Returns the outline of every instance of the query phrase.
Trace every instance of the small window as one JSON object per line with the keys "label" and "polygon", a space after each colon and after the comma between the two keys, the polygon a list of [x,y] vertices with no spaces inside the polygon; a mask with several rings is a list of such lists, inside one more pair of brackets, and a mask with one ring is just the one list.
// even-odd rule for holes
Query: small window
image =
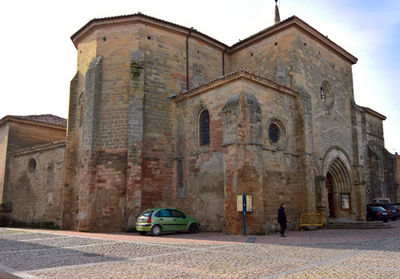
{"label": "small window", "polygon": [[326,93],[324,88],[322,86],[320,89],[320,99],[321,97],[322,101],[325,101],[326,99]]}
{"label": "small window", "polygon": [[206,110],[202,112],[200,116],[200,145],[208,145],[210,142],[210,125],[209,114],[207,110]]}
{"label": "small window", "polygon": [[180,159],[178,161],[178,172],[177,170],[178,178],[178,186],[179,188],[183,188],[184,186],[184,174],[183,161],[184,160]]}
{"label": "small window", "polygon": [[279,141],[280,135],[281,134],[280,129],[278,125],[274,123],[271,123],[269,127],[269,136],[272,143],[277,143]]}
{"label": "small window", "polygon": [[35,159],[31,159],[28,164],[28,169],[30,173],[31,171],[31,173],[35,171],[36,167],[36,163]]}

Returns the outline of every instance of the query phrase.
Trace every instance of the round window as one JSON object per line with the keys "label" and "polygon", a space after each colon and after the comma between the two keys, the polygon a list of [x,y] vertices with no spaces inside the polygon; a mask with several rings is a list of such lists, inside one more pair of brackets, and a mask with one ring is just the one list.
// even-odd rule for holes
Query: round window
{"label": "round window", "polygon": [[269,136],[272,143],[275,143],[279,141],[281,134],[281,133],[280,129],[278,125],[274,123],[271,123],[269,127]]}
{"label": "round window", "polygon": [[35,171],[36,167],[36,163],[35,159],[31,159],[28,164],[28,169],[30,173],[31,171],[31,173]]}

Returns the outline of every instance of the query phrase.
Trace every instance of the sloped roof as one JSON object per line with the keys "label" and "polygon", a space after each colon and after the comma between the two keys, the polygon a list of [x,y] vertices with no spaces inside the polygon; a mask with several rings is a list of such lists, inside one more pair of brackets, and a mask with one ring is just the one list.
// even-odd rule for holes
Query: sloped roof
{"label": "sloped roof", "polygon": [[12,115],[8,115],[0,119],[0,125],[8,121],[14,120],[18,120],[27,121],[45,124],[53,126],[61,127],[66,128],[67,126],[67,119],[55,115],[49,114],[42,114],[40,115],[30,115],[22,116]]}
{"label": "sloped roof", "polygon": [[367,107],[359,106],[364,112],[374,116],[382,120],[386,120],[386,116],[383,115],[376,111],[372,109]]}
{"label": "sloped roof", "polygon": [[191,37],[195,37],[216,47],[226,52],[231,53],[261,40],[267,37],[280,32],[290,27],[294,27],[320,42],[332,51],[341,56],[348,61],[353,64],[357,63],[357,58],[329,39],[314,28],[296,16],[293,16],[269,27],[229,47],[225,44],[211,37],[192,28],[188,28],[177,24],[166,21],[140,13],[117,16],[112,17],[98,18],[93,19],[86,24],[71,36],[71,39],[76,47],[83,36],[92,31],[98,26],[107,26],[115,24],[123,24],[135,22],[139,22],[157,26],[168,30],[186,35],[190,34]]}
{"label": "sloped roof", "polygon": [[249,80],[267,85],[269,87],[274,88],[280,91],[293,96],[297,96],[298,92],[291,88],[270,79],[265,76],[259,75],[246,70],[241,68],[234,72],[218,77],[193,88],[187,91],[186,90],[174,95],[170,95],[170,99],[175,99],[175,98],[179,99],[187,96],[196,95],[196,94],[207,90],[215,87],[222,86],[227,83],[240,78],[245,78]]}
{"label": "sloped roof", "polygon": [[351,54],[335,43],[326,36],[321,33],[317,30],[296,16],[293,16],[258,32],[235,44],[230,47],[230,52],[233,52],[252,44],[267,37],[280,32],[292,26],[298,29],[321,43],[331,50],[344,58],[350,62],[350,63],[354,64],[359,60]]}
{"label": "sloped roof", "polygon": [[95,18],[91,20],[71,36],[71,39],[76,47],[80,37],[86,33],[92,31],[96,26],[103,25],[115,24],[131,22],[138,22],[150,24],[156,24],[166,29],[171,29],[176,32],[185,34],[190,33],[194,36],[198,35],[198,37],[216,46],[218,46],[222,49],[228,48],[228,46],[217,40],[207,35],[200,32],[193,28],[188,28],[184,26],[180,25],[153,17],[138,12],[138,13],[133,14],[116,16],[99,18]]}

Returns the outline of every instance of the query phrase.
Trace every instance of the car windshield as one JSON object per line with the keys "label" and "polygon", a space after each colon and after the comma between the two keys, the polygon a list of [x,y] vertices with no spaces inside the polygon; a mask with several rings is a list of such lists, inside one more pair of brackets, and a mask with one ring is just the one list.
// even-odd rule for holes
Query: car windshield
{"label": "car windshield", "polygon": [[143,211],[141,215],[142,216],[148,217],[152,214],[153,210],[154,209],[148,209],[144,211]]}

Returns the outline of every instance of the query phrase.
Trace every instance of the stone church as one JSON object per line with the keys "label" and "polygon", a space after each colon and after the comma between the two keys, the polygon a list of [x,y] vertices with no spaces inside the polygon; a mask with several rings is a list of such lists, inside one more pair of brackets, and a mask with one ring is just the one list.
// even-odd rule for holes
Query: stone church
{"label": "stone church", "polygon": [[242,213],[237,211],[237,195],[252,195],[252,211],[247,214],[248,233],[266,232],[275,229],[277,210],[281,202],[285,202],[288,217],[293,227],[297,226],[301,212],[323,213],[327,218],[342,220],[365,220],[367,202],[377,197],[388,197],[398,202],[399,189],[396,157],[385,150],[382,123],[386,116],[355,103],[353,91],[352,66],[358,59],[296,16],[280,21],[277,6],[275,24],[231,46],[227,45],[196,30],[138,13],[132,15],[93,19],[70,37],[78,51],[77,73],[71,82],[62,192],[59,197],[61,228],[83,231],[121,231],[133,229],[138,215],[144,209],[154,207],[175,207],[198,219],[203,230],[220,231],[236,234],[241,232],[243,227]]}

